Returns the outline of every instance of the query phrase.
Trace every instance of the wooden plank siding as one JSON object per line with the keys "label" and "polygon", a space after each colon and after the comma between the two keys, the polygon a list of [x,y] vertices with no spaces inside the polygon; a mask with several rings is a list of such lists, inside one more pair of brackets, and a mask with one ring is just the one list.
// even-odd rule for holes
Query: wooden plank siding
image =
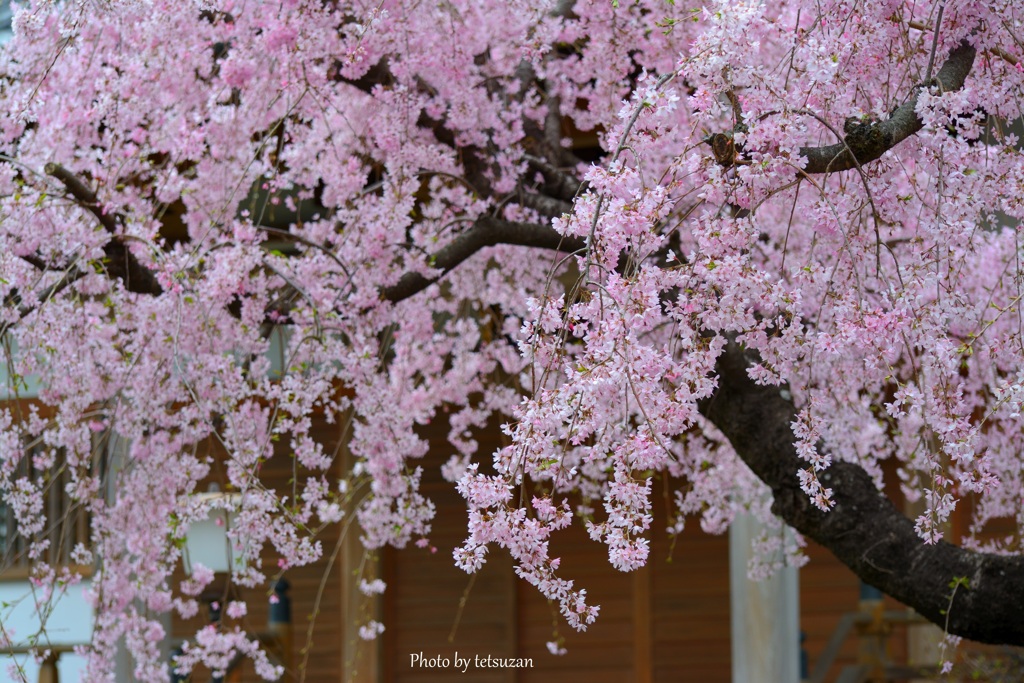
{"label": "wooden plank siding", "polygon": [[[463,500],[440,473],[440,467],[453,451],[446,445],[447,425],[424,430],[432,448],[423,461],[422,491],[435,503],[437,513],[432,525],[429,548],[409,547],[401,550],[389,549],[384,556],[384,571],[388,587],[383,600],[386,625],[383,640],[381,669],[383,681],[422,682],[449,680],[453,678],[484,683],[514,683],[514,673],[506,669],[478,669],[471,666],[464,675],[454,668],[454,657],[489,656],[507,658],[516,656],[518,639],[515,605],[518,585],[509,556],[503,552],[491,553],[482,569],[473,577],[455,567],[452,553],[466,538],[466,512]],[[440,657],[449,659],[449,667],[413,666],[412,656],[421,654],[426,658]],[[492,442],[483,446],[488,453],[496,445]]]}
{"label": "wooden plank siding", "polygon": [[[320,560],[308,566],[291,568],[283,576],[290,584],[289,596],[291,600],[292,634],[291,650],[286,656],[292,664],[292,670],[286,673],[281,681],[338,682],[343,663],[340,644],[343,640],[342,623],[337,617],[341,611],[341,563],[336,561],[331,567],[330,557],[339,539],[339,525],[329,526],[319,537],[324,551]],[[225,624],[231,627],[235,625],[252,634],[267,632],[269,597],[266,590],[235,588],[235,594],[247,602],[248,614],[240,621],[226,620]],[[293,474],[292,463],[285,446],[278,446],[276,455],[263,465],[260,475],[265,485],[283,495],[291,496]],[[207,609],[201,606],[199,614],[190,620],[172,619],[172,636],[184,639],[208,623]],[[316,421],[312,430],[314,437],[328,444],[337,441],[338,426]],[[271,548],[264,548],[263,559],[264,572],[270,577],[276,574],[278,557]],[[242,681],[260,681],[247,660],[232,679]],[[219,445],[208,443],[209,452],[219,459],[226,457]],[[209,680],[206,671],[199,671],[192,677],[196,682]],[[217,481],[219,467],[214,467],[210,480]],[[323,581],[325,589],[318,598]]]}
{"label": "wooden plank siding", "polygon": [[653,603],[652,619],[654,638],[653,680],[659,683],[690,681],[705,683],[725,683],[731,680],[731,655],[728,535],[709,535],[702,531],[696,518],[689,520],[673,546],[666,531],[663,512],[656,506],[656,526],[654,530],[651,559]]}
{"label": "wooden plank siding", "polygon": [[[590,680],[623,683],[635,681],[634,668],[634,601],[632,576],[616,571],[608,564],[606,547],[590,540],[581,526],[577,524],[561,532],[552,539],[551,554],[562,559],[558,575],[575,581],[575,586],[587,590],[587,603],[601,605],[597,621],[581,633],[570,628],[559,613],[557,604],[549,604],[534,587],[521,582],[518,616],[521,634],[520,656],[533,658],[534,668],[520,670],[518,681],[528,683],[555,680],[567,683],[585,683]],[[555,628],[565,640],[566,655],[551,655],[545,643],[552,640]]]}
{"label": "wooden plank siding", "polygon": [[[453,670],[412,670],[409,655],[416,653],[453,658],[455,652],[531,659],[533,667],[506,669],[500,677],[492,670],[474,670],[468,680],[528,683],[557,680],[561,683],[639,683],[687,680],[714,682],[730,680],[729,649],[728,538],[704,535],[695,522],[683,533],[669,562],[670,539],[664,529],[664,515],[658,500],[650,566],[634,573],[621,573],[610,566],[605,545],[591,541],[580,524],[553,535],[550,554],[562,558],[559,573],[587,590],[589,603],[602,605],[598,620],[583,633],[573,631],[558,612],[538,591],[513,575],[508,553],[496,547],[472,588],[453,641],[447,639],[469,578],[452,564],[451,550],[465,539],[465,502],[435,473],[448,452],[439,429],[425,462],[424,486],[438,506],[431,542],[439,549],[433,556],[414,549],[391,552],[386,557],[389,590],[385,597],[388,630],[384,635],[384,682],[450,680]],[[565,656],[552,655],[545,644],[557,636],[564,639]],[[481,436],[481,452],[497,447]]]}
{"label": "wooden plank siding", "polygon": [[[368,602],[354,587],[353,571],[362,561],[357,528],[341,546],[339,558],[329,573],[317,615],[304,680],[313,683],[426,683],[456,680],[484,683],[633,683],[693,681],[703,683],[731,682],[728,537],[704,534],[695,518],[673,544],[665,529],[663,483],[657,482],[649,566],[631,574],[618,572],[608,564],[606,547],[590,540],[579,524],[554,535],[551,553],[563,559],[559,573],[588,591],[588,602],[602,605],[597,622],[584,633],[576,633],[535,589],[516,577],[507,552],[495,547],[475,580],[454,566],[452,552],[466,537],[465,503],[438,471],[452,450],[445,444],[446,426],[436,425],[424,431],[432,446],[424,461],[423,490],[438,506],[430,541],[436,552],[422,548],[389,549],[382,553],[379,572],[389,587],[379,603]],[[859,580],[823,549],[811,543],[807,550],[812,562],[800,570],[801,624],[812,669],[841,616],[858,608]],[[310,567],[289,570],[295,632],[292,658],[297,667],[303,660],[307,623],[339,532],[336,528],[323,536],[325,558]],[[456,651],[459,657],[531,658],[532,668],[469,669],[464,675],[453,666]],[[250,606],[242,627],[252,631],[265,631],[267,595],[242,592]],[[283,492],[290,488],[291,466],[287,457],[275,457],[264,466],[264,480]],[[360,641],[355,630],[367,617],[367,603],[387,628],[375,644]],[[833,680],[843,666],[855,662],[858,641],[851,637],[827,680]],[[423,656],[449,658],[449,667],[413,667],[411,655]],[[497,429],[478,435],[483,454],[499,446]],[[174,633],[181,637],[204,623],[205,613],[187,623],[175,622]],[[568,652],[563,656],[552,655],[545,646],[558,632]],[[899,658],[905,650],[905,639],[899,630],[890,641],[892,654]],[[317,438],[330,442],[338,426],[317,424]],[[237,680],[258,681],[248,665]],[[336,462],[339,475],[350,465],[344,456]],[[277,558],[267,554],[266,565],[274,567]],[[284,681],[301,680],[290,674]],[[890,610],[900,606],[887,600]]]}
{"label": "wooden plank siding", "polygon": [[[515,578],[511,586],[494,573],[512,577],[508,555],[496,548],[473,587],[453,642],[447,640],[469,579],[451,563],[451,551],[465,536],[465,507],[447,484],[434,484],[431,492],[439,508],[432,541],[439,549],[433,556],[414,549],[388,553],[387,631],[383,682],[449,680],[452,670],[411,670],[408,657],[414,653],[452,657],[457,652],[533,659],[533,668],[506,671],[505,677],[478,670],[469,680],[598,682],[689,681],[724,683],[731,681],[728,536],[711,536],[700,530],[697,520],[691,520],[669,554],[671,542],[663,527],[653,529],[650,566],[632,574],[619,573],[608,564],[605,547],[591,541],[579,526],[557,533],[552,542],[552,554],[562,558],[560,575],[574,579],[602,609],[597,622],[584,633],[575,633],[533,587]],[[806,645],[812,668],[843,614],[858,609],[859,579],[819,545],[809,544],[810,563],[801,570],[801,628],[809,635]],[[851,636],[828,680],[857,658],[857,639]],[[545,645],[556,629],[565,640],[566,656],[551,656]],[[897,660],[905,655],[901,626],[896,629],[889,650]],[[509,625],[517,634],[518,646],[509,645]],[[509,596],[515,594],[515,611],[508,614]],[[899,609],[898,603],[886,600],[887,609]],[[655,519],[664,524],[660,508]]]}

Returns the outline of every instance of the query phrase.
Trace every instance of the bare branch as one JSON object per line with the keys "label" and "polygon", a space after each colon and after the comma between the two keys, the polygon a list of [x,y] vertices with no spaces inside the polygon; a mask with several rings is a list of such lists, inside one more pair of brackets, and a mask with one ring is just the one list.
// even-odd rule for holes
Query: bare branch
{"label": "bare branch", "polygon": [[66,190],[75,200],[81,206],[94,215],[102,226],[111,234],[116,234],[118,225],[114,216],[103,211],[94,192],[80,179],[70,171],[59,164],[50,162],[44,168],[45,173],[58,180],[63,184]]}
{"label": "bare branch", "polygon": [[545,159],[534,155],[526,154],[525,158],[531,168],[540,173],[545,181],[543,189],[549,196],[571,203],[582,188],[581,182],[573,175],[558,168]]}
{"label": "bare branch", "polygon": [[544,216],[552,218],[561,216],[572,211],[573,207],[571,202],[539,194],[522,192],[513,199],[522,206],[532,209]]}
{"label": "bare branch", "polygon": [[[844,142],[822,147],[803,147],[798,153],[809,161],[803,171],[808,174],[838,172],[855,168],[858,162],[862,165],[877,159],[905,139],[921,130],[924,124],[915,112],[921,89],[919,85],[908,100],[894,111],[888,120],[862,126],[847,136]],[[976,56],[976,50],[965,38],[950,54],[936,76],[935,81],[941,92],[955,91],[962,88]]]}
{"label": "bare branch", "polygon": [[940,31],[945,5],[945,0],[941,0],[938,9],[932,43],[925,79],[926,83],[930,82],[933,69],[935,56],[939,38]]}
{"label": "bare branch", "polygon": [[477,220],[471,228],[454,239],[432,256],[432,266],[439,271],[437,275],[428,277],[417,273],[407,273],[393,286],[383,290],[384,299],[394,302],[402,301],[425,289],[470,257],[485,247],[504,244],[534,247],[567,252],[581,251],[584,247],[583,240],[563,237],[548,225],[504,221],[486,215]]}
{"label": "bare branch", "polygon": [[151,271],[141,264],[125,243],[123,237],[118,234],[119,220],[117,216],[106,212],[100,204],[96,195],[84,182],[73,173],[57,163],[47,163],[44,169],[45,173],[61,182],[68,194],[80,206],[91,213],[110,235],[114,238],[102,247],[107,260],[105,264],[106,270],[112,277],[121,280],[127,290],[134,293],[157,295],[163,291],[161,286]]}

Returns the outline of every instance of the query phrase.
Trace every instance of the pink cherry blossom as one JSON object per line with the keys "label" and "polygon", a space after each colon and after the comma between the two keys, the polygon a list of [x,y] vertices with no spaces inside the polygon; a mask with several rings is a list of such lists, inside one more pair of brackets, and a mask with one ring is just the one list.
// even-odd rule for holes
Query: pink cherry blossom
{"label": "pink cherry blossom", "polygon": [[[924,504],[915,529],[927,544],[943,539],[952,515],[969,514],[970,549],[1020,553],[1024,384],[1020,223],[1024,218],[1024,156],[1020,153],[1021,44],[1011,0],[895,2],[710,0],[698,9],[664,1],[408,3],[123,0],[80,4],[28,0],[15,12],[15,39],[0,52],[0,335],[7,397],[38,400],[0,405],[0,497],[26,543],[42,612],[74,578],[50,562],[45,473],[62,466],[68,503],[88,513],[90,542],[75,549],[75,564],[96,564],[89,598],[98,616],[88,654],[90,680],[111,680],[118,643],[127,643],[139,680],[163,681],[161,613],[192,617],[215,575],[199,563],[178,583],[188,531],[214,514],[233,549],[231,582],[252,587],[324,557],[319,531],[349,523],[367,549],[428,547],[434,513],[422,459],[444,434],[442,476],[466,501],[467,536],[452,557],[460,569],[477,572],[493,552],[510,553],[518,575],[554,603],[570,627],[584,630],[600,613],[557,557],[557,534],[573,523],[607,546],[611,566],[630,572],[649,562],[651,529],[664,524],[677,534],[691,516],[710,533],[722,533],[740,511],[752,511],[773,531],[772,494],[707,409],[723,389],[722,363],[740,348],[749,380],[793,408],[777,432],[792,437],[794,493],[823,514],[837,514],[836,468],[854,464],[881,488],[883,462],[896,462],[903,494]],[[255,640],[223,626],[196,632],[175,667],[222,670],[240,653],[266,678],[280,675]],[[758,538],[752,576],[802,561],[803,539]],[[673,488],[671,518],[655,520],[651,495],[662,483]],[[993,541],[981,532],[997,518],[1015,522],[1013,537]],[[296,474],[287,492],[266,484],[279,462]],[[503,447],[482,449],[482,431],[501,424]],[[385,626],[372,620],[358,634],[374,639]],[[363,593],[380,594],[384,582],[365,579]],[[229,602],[229,617],[245,616],[245,603]],[[954,84],[946,60],[966,67]],[[206,496],[213,480],[230,496]],[[341,451],[351,467],[337,480]]]}

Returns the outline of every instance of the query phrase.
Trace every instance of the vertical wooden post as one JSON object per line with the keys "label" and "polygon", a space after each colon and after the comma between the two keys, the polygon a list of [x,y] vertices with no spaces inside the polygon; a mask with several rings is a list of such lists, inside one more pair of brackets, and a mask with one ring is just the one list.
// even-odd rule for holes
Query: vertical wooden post
{"label": "vertical wooden post", "polygon": [[[376,683],[382,680],[390,680],[393,659],[381,651],[391,643],[391,635],[386,630],[383,635],[369,641],[359,638],[358,629],[369,619],[382,621],[391,629],[395,624],[394,620],[382,615],[392,597],[395,587],[390,575],[394,549],[390,548],[383,549],[380,559],[376,562],[364,560],[366,552],[353,529],[343,541],[340,560],[341,567],[339,585],[341,596],[340,630],[342,641],[338,649],[341,663],[338,680],[342,683]],[[371,581],[379,576],[388,587],[384,595],[366,596],[359,590],[358,579],[361,571],[361,578]]]}
{"label": "vertical wooden post", "polygon": [[[513,571],[504,571],[506,591],[508,598],[505,620],[508,629],[507,634],[506,648],[507,656],[517,658],[521,656],[519,648],[520,644],[520,630],[522,626],[518,602],[519,598],[518,592],[519,580]],[[507,668],[507,680],[511,683],[519,683],[521,669]]]}
{"label": "vertical wooden post", "polygon": [[55,653],[51,651],[43,661],[40,667],[38,681],[40,683],[59,683],[59,677],[57,665],[59,657],[59,653]]}
{"label": "vertical wooden post", "polygon": [[638,683],[651,683],[653,676],[652,664],[653,658],[651,595],[651,582],[652,568],[649,564],[633,572],[632,588],[633,592],[633,615],[634,660],[633,664],[634,680]]}
{"label": "vertical wooden post", "polygon": [[[375,560],[366,556],[367,550],[360,544],[358,523],[341,524],[345,536],[341,541],[339,581],[337,585],[340,592],[340,630],[342,641],[338,649],[339,660],[338,679],[339,683],[374,683],[391,678],[394,661],[393,654],[385,651],[393,643],[391,634],[386,631],[382,636],[370,641],[362,640],[358,635],[358,629],[369,618],[385,623],[388,628],[396,627],[395,621],[385,613],[391,608],[395,587],[391,575],[395,553],[393,548],[383,548]],[[339,480],[347,477],[353,465],[353,458],[345,443],[339,443],[336,470]],[[357,580],[360,576],[368,582],[380,577],[388,587],[384,595],[366,596],[360,591]],[[362,495],[348,501],[345,515],[355,515],[362,499]]]}

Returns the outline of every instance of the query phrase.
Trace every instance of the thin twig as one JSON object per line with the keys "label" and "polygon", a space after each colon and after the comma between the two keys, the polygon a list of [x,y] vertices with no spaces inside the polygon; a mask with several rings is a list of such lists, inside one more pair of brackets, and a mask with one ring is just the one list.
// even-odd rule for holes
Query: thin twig
{"label": "thin twig", "polygon": [[877,209],[874,203],[867,176],[853,151],[846,142],[846,138],[825,119],[821,116],[810,110],[797,110],[797,113],[801,113],[813,117],[834,134],[842,143],[852,158],[854,163],[854,167],[857,171],[865,187],[866,195],[871,207],[876,239],[875,251],[876,263],[876,276],[880,271],[880,253],[881,237],[879,227],[879,217]]}
{"label": "thin twig", "polygon": [[945,4],[945,0],[940,1],[935,27],[933,34],[933,38],[925,80],[926,84],[931,82],[935,56],[944,9]]}

